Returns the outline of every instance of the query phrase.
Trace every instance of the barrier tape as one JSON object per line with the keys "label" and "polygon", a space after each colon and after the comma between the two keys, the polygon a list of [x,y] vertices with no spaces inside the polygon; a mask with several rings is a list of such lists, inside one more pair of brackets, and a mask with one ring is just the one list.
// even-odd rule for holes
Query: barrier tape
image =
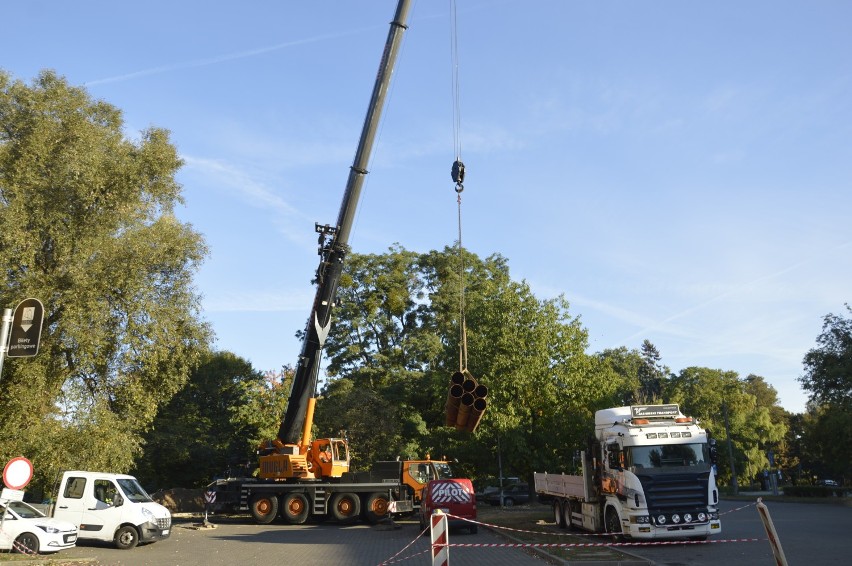
{"label": "barrier tape", "polygon": [[409,557],[406,557],[399,560],[395,560],[397,556],[401,554],[415,543],[428,532],[431,530],[428,526],[420,532],[409,544],[404,547],[399,551],[386,560],[380,563],[380,566],[397,562],[400,562],[425,553],[429,551],[428,550],[418,553]]}
{"label": "barrier tape", "polygon": [[446,546],[461,548],[527,548],[538,547],[542,548],[597,547],[639,546],[678,545],[694,545],[722,543],[749,542],[758,542],[767,540],[768,539],[749,538],[744,539],[725,539],[702,541],[666,541],[648,542],[592,543],[451,543]]}
{"label": "barrier tape", "polygon": [[[578,543],[448,543],[447,547],[466,548],[567,548],[635,546],[660,546],[756,542],[766,541],[770,539],[748,538],[742,539],[720,539],[701,541],[680,540],[674,541],[628,542]],[[449,514],[447,517],[464,521],[492,529],[496,529],[521,533],[552,536],[596,536],[611,537],[620,535],[616,533],[583,533],[579,532],[569,533],[527,530],[508,527],[486,523]],[[379,566],[399,563],[429,553],[431,548],[406,557],[396,558],[401,554],[429,531],[429,526],[416,536],[411,542],[398,552],[386,560],[380,563]],[[719,514],[720,516],[745,509],[757,505],[756,501]]]}
{"label": "barrier tape", "polygon": [[756,505],[758,501],[756,501],[749,504],[727,511],[718,514],[721,516],[730,513],[742,510]]}

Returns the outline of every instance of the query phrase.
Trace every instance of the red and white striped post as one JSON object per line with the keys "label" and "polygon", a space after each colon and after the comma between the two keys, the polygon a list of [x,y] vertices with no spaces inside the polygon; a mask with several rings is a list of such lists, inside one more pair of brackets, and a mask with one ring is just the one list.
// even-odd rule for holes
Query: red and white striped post
{"label": "red and white striped post", "polygon": [[768,508],[763,503],[761,498],[757,498],[757,508],[767,534],[774,556],[775,561],[777,566],[788,566],[785,555],[773,523],[769,514]]}
{"label": "red and white striped post", "polygon": [[448,530],[447,519],[446,515],[440,510],[435,510],[434,513],[430,518],[430,525],[432,556],[432,566],[449,566]]}

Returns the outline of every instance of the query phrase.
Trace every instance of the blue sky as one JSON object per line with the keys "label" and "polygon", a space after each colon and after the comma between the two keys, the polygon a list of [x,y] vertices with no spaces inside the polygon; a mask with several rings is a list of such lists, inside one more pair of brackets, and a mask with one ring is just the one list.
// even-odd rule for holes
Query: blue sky
{"label": "blue sky", "polygon": [[[776,388],[785,409],[801,412],[807,397],[798,384],[804,354],[816,344],[824,314],[845,313],[852,277],[852,2],[828,0],[721,2],[646,1],[457,0],[457,28],[461,156],[468,169],[462,203],[463,242],[474,254],[507,256],[513,278],[526,280],[540,299],[564,293],[590,334],[590,352],[652,341],[672,371],[699,365],[761,376]],[[317,262],[314,222],[335,222],[395,3],[391,0],[352,1],[144,2],[30,0],[3,3],[0,67],[26,83],[47,67],[123,111],[129,136],[151,125],[168,129],[186,164],[179,174],[187,203],[177,213],[204,234],[212,252],[195,280],[219,347],[247,358],[261,371],[296,362],[300,344],[293,335],[304,326],[313,296],[311,281]],[[350,243],[357,253],[382,253],[395,243],[418,253],[453,245],[458,233],[456,196],[449,174],[454,155],[450,1],[418,0],[413,8]]]}

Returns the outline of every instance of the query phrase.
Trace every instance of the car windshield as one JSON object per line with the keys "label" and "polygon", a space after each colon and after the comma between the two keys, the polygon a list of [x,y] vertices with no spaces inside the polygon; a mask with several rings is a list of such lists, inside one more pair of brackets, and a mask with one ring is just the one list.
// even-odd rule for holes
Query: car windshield
{"label": "car windshield", "polygon": [[131,501],[139,503],[153,501],[147,493],[139,484],[135,479],[129,479],[125,478],[123,479],[117,479],[118,483],[126,497]]}
{"label": "car windshield", "polygon": [[626,465],[635,471],[643,470],[670,471],[684,471],[684,469],[693,469],[699,471],[709,470],[710,466],[709,450],[707,445],[703,443],[696,443],[692,444],[657,445],[649,446],[635,446],[626,448]]}
{"label": "car windshield", "polygon": [[[44,517],[45,515],[36,509],[25,503],[20,501],[10,501],[5,505],[0,504],[1,513],[5,514],[7,509],[11,510],[21,518],[25,519],[38,518]],[[6,516],[9,517],[8,513]]]}

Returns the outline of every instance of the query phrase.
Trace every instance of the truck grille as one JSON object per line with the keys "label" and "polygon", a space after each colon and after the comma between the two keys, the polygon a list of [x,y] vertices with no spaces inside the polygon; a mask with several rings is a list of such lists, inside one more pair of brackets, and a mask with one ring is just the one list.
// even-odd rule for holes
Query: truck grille
{"label": "truck grille", "polygon": [[656,511],[683,510],[706,508],[708,504],[708,491],[709,471],[701,473],[637,475],[644,490],[649,509],[652,513]]}

